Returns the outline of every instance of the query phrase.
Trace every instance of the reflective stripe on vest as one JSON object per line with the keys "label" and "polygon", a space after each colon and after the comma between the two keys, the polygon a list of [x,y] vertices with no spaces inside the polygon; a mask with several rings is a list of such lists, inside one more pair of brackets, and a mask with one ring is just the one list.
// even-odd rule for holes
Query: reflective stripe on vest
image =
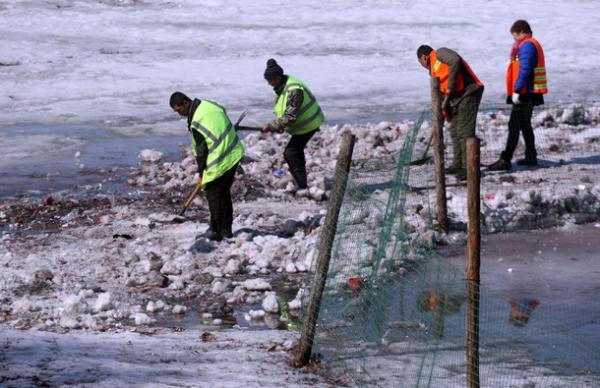
{"label": "reflective stripe on vest", "polygon": [[289,75],[286,84],[281,94],[276,97],[274,110],[274,114],[279,118],[283,117],[287,109],[288,91],[298,89],[303,90],[303,101],[295,123],[284,130],[293,135],[298,135],[307,133],[319,128],[324,119],[323,113],[315,97],[301,80]]}
{"label": "reflective stripe on vest", "polygon": [[[449,66],[437,59],[437,54],[435,50],[430,53],[430,62],[431,64],[430,73],[432,77],[440,79],[440,91],[445,95],[447,90],[449,77]],[[483,87],[483,84],[478,78],[465,60],[461,58],[462,64],[473,79],[476,84]],[[459,72],[457,75],[453,92],[458,92],[463,90],[465,86],[462,74]]]}
{"label": "reflective stripe on vest", "polygon": [[[207,146],[208,152],[205,169],[202,176],[202,186],[220,177],[242,159],[244,152],[243,146],[238,137],[236,132],[225,111],[222,107],[211,101],[203,100],[194,113],[191,124],[190,129],[198,131],[204,138]],[[196,144],[194,137],[192,135],[192,142],[193,152],[195,156],[197,155]]]}
{"label": "reflective stripe on vest", "polygon": [[[528,37],[519,44],[519,48],[526,42],[530,42],[534,44],[537,54],[537,63],[533,71],[533,93],[545,94],[548,92],[547,79],[544,54],[541,46],[537,40],[532,37]],[[515,93],[514,87],[518,79],[520,62],[518,55],[509,63],[506,74],[506,85],[507,95],[509,96]],[[527,85],[524,85],[522,89],[517,93],[527,93]]]}

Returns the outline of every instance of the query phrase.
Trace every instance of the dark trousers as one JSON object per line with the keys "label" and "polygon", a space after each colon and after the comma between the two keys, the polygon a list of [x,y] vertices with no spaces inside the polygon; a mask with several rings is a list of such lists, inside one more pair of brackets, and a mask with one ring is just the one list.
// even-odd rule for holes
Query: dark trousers
{"label": "dark trousers", "polygon": [[524,102],[520,104],[512,105],[512,108],[508,126],[509,131],[505,149],[501,154],[501,158],[507,162],[511,162],[515,150],[518,144],[519,138],[519,134],[522,133],[525,143],[526,150],[525,153],[525,161],[532,163],[537,162],[537,153],[535,147],[535,138],[531,122],[533,107],[533,103],[529,102]]}
{"label": "dark trousers", "polygon": [[452,112],[453,118],[450,124],[449,132],[452,140],[453,154],[453,159],[452,166],[456,168],[466,168],[466,143],[468,138],[475,136],[476,132],[477,115],[483,92],[483,88],[480,89],[461,99],[459,103],[452,107]]}
{"label": "dark trousers", "polygon": [[302,135],[292,135],[291,138],[284,151],[284,158],[289,167],[290,172],[296,183],[299,189],[303,189],[307,188],[307,181],[306,164],[304,150],[308,142],[319,129],[317,128],[316,130]]}
{"label": "dark trousers", "polygon": [[227,234],[231,232],[233,217],[233,210],[230,189],[233,183],[238,163],[224,174],[215,180],[206,184],[205,188],[205,192],[209,207],[210,217],[210,229],[221,234]]}

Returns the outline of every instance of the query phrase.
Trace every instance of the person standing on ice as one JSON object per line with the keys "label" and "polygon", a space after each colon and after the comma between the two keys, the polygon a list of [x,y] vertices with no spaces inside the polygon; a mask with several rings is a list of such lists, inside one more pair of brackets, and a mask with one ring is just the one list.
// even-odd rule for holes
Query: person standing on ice
{"label": "person standing on ice", "polygon": [[290,134],[291,138],[284,151],[284,158],[289,167],[290,172],[299,190],[308,188],[307,179],[306,164],[304,150],[308,142],[320,128],[321,124],[324,120],[324,115],[315,97],[304,83],[294,76],[285,74],[283,70],[274,59],[268,59],[264,77],[275,93],[275,100],[274,113],[277,119],[262,126],[262,133],[276,131],[280,133],[284,131]]}
{"label": "person standing on ice", "polygon": [[192,136],[192,150],[197,162],[199,178],[198,183],[205,191],[210,213],[210,225],[206,235],[209,240],[217,241],[232,237],[233,210],[230,189],[232,185],[238,164],[244,155],[244,149],[235,129],[223,107],[210,100],[191,99],[181,92],[174,92],[170,98],[170,105],[173,110],[182,116],[187,118],[188,129]]}
{"label": "person standing on ice", "polygon": [[505,148],[498,161],[490,165],[489,169],[497,171],[512,169],[511,161],[519,139],[519,133],[522,133],[525,143],[525,158],[517,161],[517,165],[537,166],[538,162],[533,129],[531,124],[531,120],[534,106],[542,105],[544,101],[543,95],[548,92],[544,54],[540,43],[532,37],[532,31],[528,22],[524,20],[517,20],[511,27],[510,31],[514,39],[510,55],[510,61],[506,74],[507,104],[512,104],[511,114],[508,125],[509,132]]}
{"label": "person standing on ice", "polygon": [[449,174],[455,174],[458,180],[466,180],[466,142],[469,137],[475,136],[477,114],[484,89],[484,85],[477,77],[466,61],[456,52],[448,48],[440,48],[434,51],[429,45],[421,45],[417,50],[418,62],[430,72],[431,78],[440,78],[440,91],[443,95],[442,106],[442,113],[450,125],[449,131],[452,139],[453,153],[453,161],[450,167],[445,170]]}

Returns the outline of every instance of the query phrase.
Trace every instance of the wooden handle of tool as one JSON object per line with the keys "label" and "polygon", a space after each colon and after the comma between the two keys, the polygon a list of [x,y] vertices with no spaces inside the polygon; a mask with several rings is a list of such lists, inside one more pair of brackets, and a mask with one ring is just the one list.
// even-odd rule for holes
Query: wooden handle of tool
{"label": "wooden handle of tool", "polygon": [[185,202],[183,207],[179,214],[180,216],[184,216],[183,215],[194,199],[200,190],[201,189],[201,185],[197,185]]}
{"label": "wooden handle of tool", "polygon": [[262,128],[260,127],[255,127],[238,125],[235,127],[237,131],[262,131]]}

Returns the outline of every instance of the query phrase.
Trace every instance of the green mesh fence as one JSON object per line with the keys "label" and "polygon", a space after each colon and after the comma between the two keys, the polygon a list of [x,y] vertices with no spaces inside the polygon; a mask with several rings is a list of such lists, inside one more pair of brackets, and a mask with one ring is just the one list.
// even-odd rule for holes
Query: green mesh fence
{"label": "green mesh fence", "polygon": [[[395,157],[353,161],[343,204],[341,209],[312,352],[345,377],[349,386],[446,387],[466,387],[466,310],[467,290],[464,272],[464,247],[467,213],[465,183],[448,176],[448,204],[451,234],[442,235],[434,231],[435,200],[433,163],[413,163],[421,157],[430,134],[429,118],[425,112],[407,134],[403,147]],[[480,383],[485,387],[600,387],[600,292],[595,285],[583,295],[568,291],[577,289],[578,273],[566,257],[566,274],[559,268],[554,272],[523,274],[520,282],[505,279],[513,269],[503,267],[503,259],[487,252],[485,236],[482,245],[482,278],[479,303]],[[504,107],[481,106],[478,135],[482,140],[482,233],[521,231],[529,234],[512,236],[525,245],[539,237],[529,230],[556,225],[572,225],[599,220],[598,201],[600,177],[596,163],[600,163],[598,112],[585,111],[585,127],[558,121],[572,105],[548,107],[535,111],[539,116],[549,111],[555,126],[536,125],[539,165],[535,169],[516,167],[510,172],[487,171],[485,165],[495,162],[504,146],[509,111]],[[526,272],[528,261],[544,260],[541,251],[529,252],[506,239],[506,254],[513,247],[524,260],[516,267]],[[586,249],[598,251],[600,230],[586,228],[588,236],[599,236]],[[587,146],[578,148],[557,135],[573,130],[570,142],[582,141]],[[546,292],[547,282],[559,282],[565,288]],[[590,270],[600,274],[600,265],[590,261]],[[549,118],[537,117],[537,121],[549,123]]]}

